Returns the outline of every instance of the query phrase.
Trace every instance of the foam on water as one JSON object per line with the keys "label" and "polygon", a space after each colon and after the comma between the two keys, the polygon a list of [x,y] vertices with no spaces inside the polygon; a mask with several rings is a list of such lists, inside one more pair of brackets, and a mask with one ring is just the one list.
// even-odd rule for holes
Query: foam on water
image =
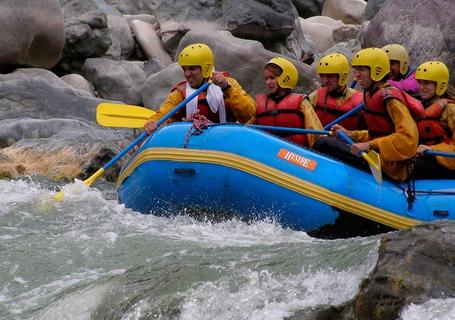
{"label": "foam on water", "polygon": [[415,304],[411,304],[403,310],[401,316],[400,320],[426,320],[430,319],[445,320],[451,320],[455,319],[455,298],[450,298],[448,299],[432,299],[424,303],[419,305]]}
{"label": "foam on water", "polygon": [[299,275],[283,276],[266,271],[246,270],[238,274],[232,274],[218,281],[205,283],[190,291],[182,306],[181,320],[194,319],[281,319],[292,314],[296,311],[320,304],[338,304],[352,297],[356,291],[356,285],[359,281],[350,271],[346,272],[322,271],[312,272],[303,270]]}
{"label": "foam on water", "polygon": [[[9,311],[14,314],[21,314],[26,310],[36,308],[44,301],[49,301],[51,297],[55,297],[64,294],[66,290],[76,287],[84,286],[84,284],[89,284],[102,277],[119,274],[124,272],[124,270],[114,270],[108,273],[107,274],[98,270],[87,270],[85,271],[66,275],[51,282],[35,287],[30,286],[30,290],[24,292],[16,296],[4,299],[4,302],[8,303],[12,306]],[[28,286],[26,281],[21,280],[20,286]],[[85,296],[86,301],[90,301],[92,297]],[[7,288],[9,284],[7,284],[5,288]]]}
{"label": "foam on water", "polygon": [[[175,319],[187,320],[198,319],[240,319],[259,320],[263,319],[280,320],[292,315],[297,311],[307,309],[326,304],[335,305],[345,302],[356,294],[358,287],[366,271],[371,269],[374,261],[368,258],[366,263],[355,268],[339,271],[330,269],[324,270],[303,269],[296,274],[285,274],[262,270],[240,268],[228,273],[218,280],[201,282],[186,292],[180,292],[181,302],[179,308],[179,315]],[[156,312],[155,301],[140,300],[129,312],[124,315],[123,319],[141,319],[149,317],[168,319],[167,315]]]}

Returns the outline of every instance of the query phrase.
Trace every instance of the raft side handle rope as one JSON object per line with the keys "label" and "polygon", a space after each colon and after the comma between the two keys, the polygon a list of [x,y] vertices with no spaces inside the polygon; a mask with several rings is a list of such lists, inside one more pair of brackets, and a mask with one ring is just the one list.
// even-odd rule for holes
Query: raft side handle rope
{"label": "raft side handle rope", "polygon": [[204,129],[207,129],[208,127],[212,122],[209,120],[203,115],[199,113],[194,113],[187,117],[182,119],[184,121],[188,122],[192,122],[192,126],[189,129],[185,137],[183,148],[187,148],[187,146],[189,139],[192,134],[194,134],[198,135],[202,133]]}

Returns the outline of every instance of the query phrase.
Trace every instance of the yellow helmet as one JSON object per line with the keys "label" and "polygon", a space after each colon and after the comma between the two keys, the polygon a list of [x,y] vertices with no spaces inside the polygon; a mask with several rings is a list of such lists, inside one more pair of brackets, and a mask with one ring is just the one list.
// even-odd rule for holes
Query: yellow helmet
{"label": "yellow helmet", "polygon": [[338,84],[343,87],[347,82],[349,77],[350,67],[348,59],[342,54],[338,53],[334,53],[325,56],[322,58],[316,68],[317,74],[339,74]]}
{"label": "yellow helmet", "polygon": [[200,43],[196,43],[187,46],[181,51],[179,55],[178,62],[180,66],[197,66],[201,67],[202,74],[203,78],[208,78],[211,76],[214,63],[214,59],[213,54],[210,48],[206,44]]}
{"label": "yellow helmet", "polygon": [[443,62],[437,61],[428,61],[421,64],[418,68],[415,75],[415,80],[427,80],[436,82],[436,95],[441,96],[446,90],[448,86],[449,78],[449,70],[447,66]]}
{"label": "yellow helmet", "polygon": [[405,47],[399,44],[390,44],[388,45],[387,45],[382,48],[387,54],[389,58],[389,60],[395,60],[399,61],[400,65],[400,74],[405,75],[408,70],[409,66],[409,56],[407,51]]}
{"label": "yellow helmet", "polygon": [[373,81],[381,81],[390,71],[390,62],[387,53],[383,50],[379,48],[367,48],[359,51],[353,56],[352,61],[352,66],[366,66],[370,67],[370,76]]}
{"label": "yellow helmet", "polygon": [[268,61],[266,65],[270,64],[274,64],[278,66],[282,69],[282,72],[278,79],[278,84],[281,88],[285,88],[293,90],[297,84],[298,78],[298,71],[294,64],[284,58],[280,57],[276,57]]}

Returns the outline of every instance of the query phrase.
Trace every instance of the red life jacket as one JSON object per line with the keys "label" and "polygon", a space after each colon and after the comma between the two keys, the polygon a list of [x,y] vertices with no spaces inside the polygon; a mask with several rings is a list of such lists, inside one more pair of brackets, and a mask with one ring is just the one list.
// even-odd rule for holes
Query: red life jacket
{"label": "red life jacket", "polygon": [[[198,96],[198,110],[200,114],[205,116],[209,120],[215,123],[219,123],[220,121],[218,112],[212,112],[206,98],[207,92],[203,90]],[[176,90],[180,92],[185,99],[186,97],[186,85],[187,81],[183,80],[175,85],[171,90],[171,92]],[[185,108],[181,108],[173,117],[176,121],[180,121],[187,116]],[[226,122],[233,122],[234,120],[233,114],[228,106],[225,106],[226,110]],[[224,77],[229,77],[229,73],[223,72]]]}
{"label": "red life jacket", "polygon": [[417,121],[417,125],[419,132],[419,143],[427,145],[432,145],[440,143],[450,143],[451,139],[450,140],[451,133],[448,127],[443,125],[440,121],[440,117],[445,107],[450,103],[455,103],[455,101],[450,100],[446,99],[440,99],[425,109],[425,118]]}
{"label": "red life jacket", "polygon": [[[335,98],[331,96],[328,92],[326,87],[322,87],[317,90],[318,97],[315,108],[315,111],[323,126],[327,125],[347,112],[359,105],[363,100],[362,93],[358,91],[353,95],[345,100],[342,105],[337,105]],[[360,113],[356,113],[350,117],[340,122],[340,125],[349,130],[358,130],[359,128],[360,117],[359,116]]]}
{"label": "red life jacket", "polygon": [[395,132],[395,125],[387,112],[385,102],[387,99],[394,98],[402,102],[407,107],[414,119],[420,119],[424,117],[425,112],[423,106],[419,101],[403,91],[391,85],[385,85],[385,86],[364,92],[364,100],[366,108],[363,114],[366,126],[368,129],[370,137],[374,138],[388,135]]}
{"label": "red life jacket", "polygon": [[[299,110],[304,97],[300,94],[290,93],[277,103],[266,94],[261,94],[256,97],[256,103],[257,107],[256,112],[256,124],[262,125],[286,127],[299,128],[304,128],[304,114]],[[277,132],[269,131],[275,134],[286,139],[307,147],[306,135],[296,134],[284,132]]]}

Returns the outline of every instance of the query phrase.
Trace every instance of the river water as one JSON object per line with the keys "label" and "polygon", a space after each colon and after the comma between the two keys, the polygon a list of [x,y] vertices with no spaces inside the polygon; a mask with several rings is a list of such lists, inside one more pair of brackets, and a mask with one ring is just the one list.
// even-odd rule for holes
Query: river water
{"label": "river water", "polygon": [[[183,216],[169,218],[144,215],[131,211],[116,201],[115,185],[100,181],[91,188],[86,188],[80,180],[64,186],[65,198],[58,203],[49,197],[56,186],[42,178],[35,177],[18,180],[0,180],[0,319],[236,319],[284,319],[301,310],[316,308],[320,305],[336,305],[348,300],[356,294],[360,283],[374,267],[377,257],[379,236],[336,240],[322,240],[309,237],[306,233],[282,228],[271,221],[259,221],[247,223],[235,220],[217,223],[196,220]],[[411,305],[402,312],[401,319],[454,319],[455,299],[429,301],[422,305]]]}

